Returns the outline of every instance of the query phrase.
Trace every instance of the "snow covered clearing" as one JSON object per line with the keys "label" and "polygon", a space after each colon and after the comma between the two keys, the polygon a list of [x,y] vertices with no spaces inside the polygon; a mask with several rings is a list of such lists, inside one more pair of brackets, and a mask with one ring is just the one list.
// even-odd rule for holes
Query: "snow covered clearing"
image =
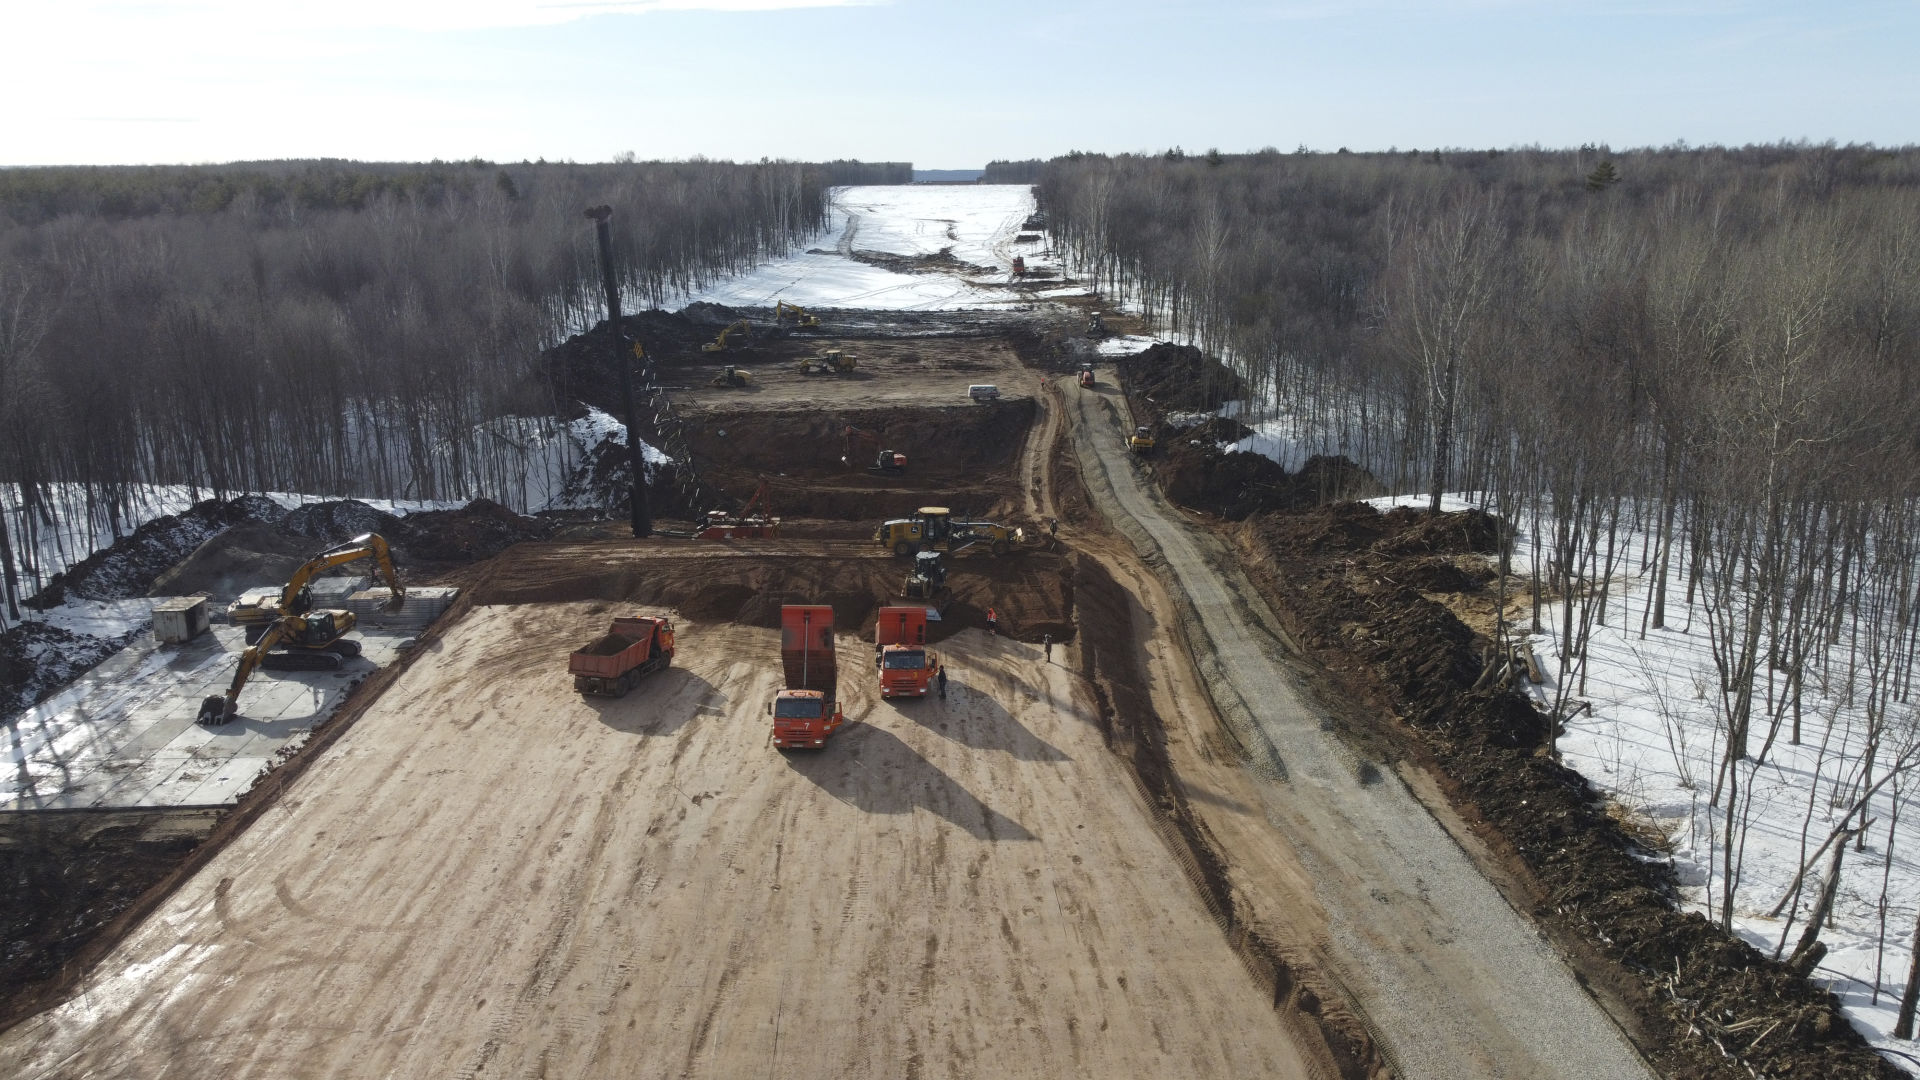
{"label": "snow covered clearing", "polygon": [[[1868,735],[1863,646],[1844,630],[1803,690],[1799,744],[1792,742],[1793,706],[1782,674],[1763,670],[1758,677],[1753,756],[1738,765],[1733,855],[1736,877],[1733,928],[1743,939],[1767,955],[1793,953],[1827,873],[1832,851],[1822,845],[1847,818],[1870,820],[1863,846],[1848,844],[1830,924],[1820,937],[1830,950],[1813,973],[1838,995],[1849,1018],[1880,1048],[1902,1049],[1890,1036],[1912,958],[1911,946],[1920,899],[1920,849],[1910,835],[1920,830],[1913,803],[1920,776],[1894,777],[1874,791],[1920,723],[1920,712],[1912,701],[1890,705],[1876,764],[1867,778],[1864,749]],[[1567,690],[1574,707],[1557,744],[1563,760],[1623,808],[1665,836],[1688,909],[1716,915],[1728,864],[1726,807],[1709,805],[1724,752],[1727,726],[1704,607],[1698,597],[1689,605],[1685,569],[1676,559],[1668,580],[1665,629],[1651,627],[1653,536],[1635,531],[1620,535],[1621,569],[1611,582],[1605,625],[1593,627],[1586,669]],[[1541,612],[1542,631],[1529,638],[1548,680],[1529,690],[1547,712],[1566,673],[1559,654],[1565,606],[1549,602]],[[1540,539],[1521,520],[1514,553],[1515,574],[1526,574],[1541,553]],[[1445,511],[1490,506],[1478,496],[1453,493],[1442,499]],[[1373,499],[1375,506],[1426,505],[1425,496]],[[1780,717],[1776,738],[1768,739],[1769,714]],[[1864,815],[1852,811],[1864,798]]]}
{"label": "snow covered clearing", "polygon": [[[780,300],[810,308],[858,308],[892,310],[961,310],[1024,307],[1033,300],[1024,290],[1010,289],[1013,257],[1022,256],[1030,269],[1058,270],[1058,262],[1043,254],[1046,244],[1016,241],[1022,225],[1036,208],[1029,185],[848,187],[836,190],[831,223],[804,252],[772,261],[739,276],[688,293],[684,302],[706,301],[731,306],[771,306]],[[924,259],[926,272],[901,272],[889,267]],[[1063,295],[1084,295],[1084,288],[1062,287]]]}

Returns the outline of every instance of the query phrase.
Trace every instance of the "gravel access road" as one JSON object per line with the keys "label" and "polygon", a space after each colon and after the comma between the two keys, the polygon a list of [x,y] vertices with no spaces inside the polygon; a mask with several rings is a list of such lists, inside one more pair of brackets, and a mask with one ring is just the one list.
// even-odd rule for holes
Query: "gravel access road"
{"label": "gravel access road", "polygon": [[[1183,513],[1167,503],[1122,445],[1132,421],[1108,371],[1088,390],[1060,378],[1058,397],[1072,422],[1077,457],[1092,500],[1166,582],[1204,684],[1250,764],[1244,767],[1265,818],[1306,871],[1312,904],[1285,905],[1294,924],[1318,916],[1309,944],[1320,971],[1342,985],[1392,1062],[1410,1080],[1492,1077],[1536,1080],[1617,1080],[1654,1076],[1621,1031],[1527,918],[1517,913],[1399,774],[1356,758],[1298,691],[1300,671],[1278,622],[1220,540],[1183,520]],[[1224,828],[1220,846],[1235,859],[1235,842]]]}

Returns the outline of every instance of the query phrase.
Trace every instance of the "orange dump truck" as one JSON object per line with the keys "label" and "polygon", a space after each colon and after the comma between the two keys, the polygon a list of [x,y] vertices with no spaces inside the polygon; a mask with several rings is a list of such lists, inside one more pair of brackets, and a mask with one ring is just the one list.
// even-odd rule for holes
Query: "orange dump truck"
{"label": "orange dump truck", "polygon": [[925,697],[939,669],[938,655],[925,648],[928,610],[923,606],[887,606],[879,610],[876,626],[876,651],[882,697]]}
{"label": "orange dump truck", "polygon": [[823,747],[827,738],[845,722],[837,704],[837,671],[833,637],[833,617],[830,605],[786,605],[781,608],[782,634],[782,659],[786,686],[768,707],[773,719],[773,741],[776,749]]}
{"label": "orange dump truck", "polygon": [[569,668],[577,693],[622,697],[643,678],[670,665],[674,651],[674,632],[670,621],[664,618],[633,616],[613,618],[609,632],[569,655]]}

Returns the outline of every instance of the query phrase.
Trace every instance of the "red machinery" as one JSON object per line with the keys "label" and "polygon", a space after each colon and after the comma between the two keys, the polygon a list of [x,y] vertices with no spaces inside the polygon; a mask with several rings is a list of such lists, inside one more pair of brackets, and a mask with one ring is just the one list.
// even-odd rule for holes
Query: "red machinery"
{"label": "red machinery", "polygon": [[939,669],[938,655],[925,648],[928,609],[923,606],[883,606],[878,613],[875,642],[882,698],[902,696],[925,697]]}
{"label": "red machinery", "polygon": [[833,615],[830,605],[784,605],[781,610],[782,632],[782,660],[786,686],[767,707],[773,719],[773,743],[779,750],[798,747],[819,748],[846,721],[837,704],[837,671],[833,637]]}
{"label": "red machinery", "polygon": [[848,424],[843,430],[844,444],[842,461],[851,467],[856,461],[869,460],[873,463],[866,467],[869,472],[902,472],[906,470],[907,456],[903,453],[882,447],[877,434]]}
{"label": "red machinery", "polygon": [[[736,515],[718,510],[708,512],[705,525],[693,535],[699,539],[771,539],[780,537],[781,519],[771,516],[770,507],[769,482],[763,478],[754,494],[740,513]],[[755,505],[761,506],[756,513]]]}
{"label": "red machinery", "polygon": [[664,618],[633,616],[613,618],[609,632],[569,655],[569,669],[577,693],[622,697],[643,678],[670,665],[675,650],[674,631],[671,622]]}

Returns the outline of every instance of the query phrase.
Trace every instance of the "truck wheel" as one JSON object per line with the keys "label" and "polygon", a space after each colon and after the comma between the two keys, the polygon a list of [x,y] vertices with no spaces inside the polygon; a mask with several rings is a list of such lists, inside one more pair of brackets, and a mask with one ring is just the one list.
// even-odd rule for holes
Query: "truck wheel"
{"label": "truck wheel", "polygon": [[991,551],[996,556],[1002,556],[1006,555],[1009,549],[1009,545],[1007,541],[1003,539],[993,541],[991,545]]}
{"label": "truck wheel", "polygon": [[904,557],[913,553],[913,545],[905,540],[895,542],[893,547],[893,551],[896,556]]}

